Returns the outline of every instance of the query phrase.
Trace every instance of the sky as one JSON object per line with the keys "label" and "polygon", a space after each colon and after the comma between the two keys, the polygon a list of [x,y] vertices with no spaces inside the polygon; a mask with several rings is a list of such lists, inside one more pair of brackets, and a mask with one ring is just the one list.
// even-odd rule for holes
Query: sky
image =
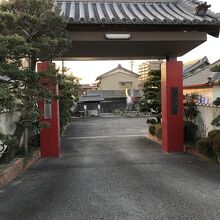
{"label": "sky", "polygon": [[[116,60],[112,61],[110,60],[108,61],[65,61],[64,66],[69,69],[69,72],[71,72],[77,77],[81,79],[80,84],[89,84],[94,83],[97,77],[98,76],[110,70],[116,68],[120,64],[125,68],[131,70],[131,60]],[[207,56],[211,63],[219,59],[220,59],[220,38],[216,38],[208,35],[207,41],[193,50],[183,56],[177,59],[185,62],[201,58]],[[214,11],[216,13],[220,13],[220,0],[207,0],[207,4],[211,4],[211,11]],[[137,73],[138,71],[138,66],[146,60],[134,60],[133,71]],[[57,67],[61,67],[61,62],[56,62]]]}

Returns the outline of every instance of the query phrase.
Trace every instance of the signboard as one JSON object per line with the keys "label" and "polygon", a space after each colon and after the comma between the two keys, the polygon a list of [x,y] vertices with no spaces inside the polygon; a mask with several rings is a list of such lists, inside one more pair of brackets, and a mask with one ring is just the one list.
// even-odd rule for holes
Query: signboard
{"label": "signboard", "polygon": [[179,108],[178,104],[179,100],[179,92],[178,87],[172,87],[171,90],[171,114],[174,115],[178,115]]}
{"label": "signboard", "polygon": [[47,101],[44,101],[44,119],[52,119],[52,107],[51,102]]}

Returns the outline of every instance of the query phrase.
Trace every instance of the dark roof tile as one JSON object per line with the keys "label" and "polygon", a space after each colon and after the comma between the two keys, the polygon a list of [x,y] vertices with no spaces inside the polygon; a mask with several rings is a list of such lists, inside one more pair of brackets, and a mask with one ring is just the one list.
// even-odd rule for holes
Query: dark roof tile
{"label": "dark roof tile", "polygon": [[[93,95],[91,94],[96,95],[102,95],[102,97],[106,99],[107,98],[126,98],[126,95],[124,90],[91,90],[93,91],[88,91],[87,94],[89,95]],[[133,90],[133,97],[141,97],[141,93],[140,90]],[[130,95],[130,90],[129,93]]]}
{"label": "dark roof tile", "polygon": [[104,99],[101,94],[86,94],[88,95],[84,95],[80,96],[79,101],[82,102],[94,102],[103,101]]}
{"label": "dark roof tile", "polygon": [[70,0],[54,0],[54,5],[58,6],[61,10],[61,15],[64,15],[67,20],[71,23],[76,23],[74,24],[83,23],[88,24],[93,23],[100,24],[104,23],[133,24],[131,23],[143,24],[147,23],[152,24],[158,23],[165,24],[169,23],[172,24],[189,24],[214,25],[219,24],[218,16],[209,10],[205,11],[202,15],[198,15],[197,10],[199,6],[204,5],[201,1],[191,0],[152,0],[138,1],[134,0],[108,1],[92,0],[88,1]]}

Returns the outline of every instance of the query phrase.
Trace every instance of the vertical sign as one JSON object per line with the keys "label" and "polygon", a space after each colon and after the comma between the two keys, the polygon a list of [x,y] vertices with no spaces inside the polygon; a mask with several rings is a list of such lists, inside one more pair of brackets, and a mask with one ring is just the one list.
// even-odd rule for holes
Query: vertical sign
{"label": "vertical sign", "polygon": [[52,119],[52,105],[50,101],[44,101],[44,119]]}
{"label": "vertical sign", "polygon": [[171,114],[174,115],[178,115],[179,109],[179,94],[178,87],[171,87]]}

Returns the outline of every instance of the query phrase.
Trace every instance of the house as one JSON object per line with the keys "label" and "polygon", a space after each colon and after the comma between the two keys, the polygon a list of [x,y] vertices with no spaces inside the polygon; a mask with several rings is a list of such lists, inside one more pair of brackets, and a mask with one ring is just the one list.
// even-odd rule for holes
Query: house
{"label": "house", "polygon": [[216,100],[216,98],[220,97],[220,71],[218,72],[212,72],[213,67],[220,65],[220,60],[217,60],[217,61],[192,74],[185,77],[184,76],[183,83],[183,92],[186,97],[188,93],[189,94],[196,93],[197,95],[197,107],[199,111],[199,114],[197,118],[197,123],[199,126],[199,136],[207,135],[208,132],[214,129],[216,129],[215,127],[211,125],[211,121],[219,115],[220,115],[220,106],[214,106],[212,102]]}
{"label": "house", "polygon": [[220,97],[220,83],[219,85],[220,79],[220,72],[212,72],[212,68],[218,65],[220,65],[220,59],[212,64],[203,68],[195,73],[192,74],[184,77],[183,82],[183,86],[184,88],[183,93],[185,94],[196,93],[201,97],[198,101],[199,103],[204,104],[212,104],[213,101],[218,97]]}
{"label": "house", "polygon": [[[101,107],[100,112],[103,113],[113,113],[126,108],[127,104],[127,98],[126,94],[124,90],[93,90],[88,92],[88,95],[101,95],[104,99],[105,100],[101,101]],[[141,95],[140,90],[128,90],[129,94],[131,97],[135,108],[135,105],[138,105]]]}
{"label": "house", "polygon": [[138,90],[138,79],[139,75],[129,70],[124,68],[119,64],[118,67],[103,74],[97,77],[96,81],[97,81],[98,90],[123,90],[123,92],[126,88],[130,90]]}
{"label": "house", "polygon": [[96,88],[94,85],[90,84],[80,84],[80,91],[78,92],[78,96],[85,95],[86,95],[88,91],[93,90],[97,89]]}
{"label": "house", "polygon": [[105,100],[104,99],[101,94],[88,94],[86,95],[81,95],[79,101],[79,105],[78,107],[80,112],[81,112],[86,116],[99,116],[100,114],[100,102]]}
{"label": "house", "polygon": [[210,65],[208,58],[205,55],[205,57],[184,63],[183,70],[183,77],[186,77],[201,70],[206,67]]}
{"label": "house", "polygon": [[97,85],[98,89],[96,90],[90,91],[89,90],[87,94],[91,95],[92,94],[96,94],[103,95],[101,96],[105,99],[101,103],[101,113],[110,113],[118,111],[122,109],[126,108],[127,104],[126,88],[128,91],[129,95],[132,98],[134,106],[137,105],[139,100],[141,96],[140,92],[138,89],[138,79],[139,75],[129,70],[124,68],[119,64],[116,68],[105,73],[97,77],[96,82],[97,80]]}

